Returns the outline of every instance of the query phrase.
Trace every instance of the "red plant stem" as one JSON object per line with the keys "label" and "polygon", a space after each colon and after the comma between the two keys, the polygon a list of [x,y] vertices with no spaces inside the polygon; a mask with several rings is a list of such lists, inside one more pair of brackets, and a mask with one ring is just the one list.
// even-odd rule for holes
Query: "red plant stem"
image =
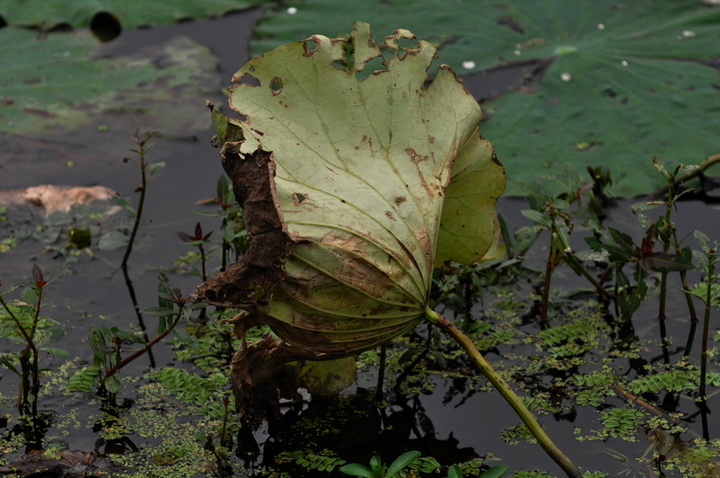
{"label": "red plant stem", "polygon": [[550,286],[552,274],[554,267],[552,263],[552,246],[551,249],[550,256],[547,260],[545,278],[543,287],[543,291],[541,299],[541,315],[540,317],[541,325],[544,329],[547,324],[548,309]]}
{"label": "red plant stem", "polygon": [[705,302],[705,311],[703,325],[701,347],[700,389],[699,390],[700,399],[704,402],[706,399],[706,381],[707,363],[710,313],[712,305],[712,294],[711,285],[713,280],[712,265],[709,266],[707,285],[707,292]]}
{"label": "red plant stem", "polygon": [[[0,303],[15,323],[26,341],[26,345],[24,350],[20,354],[21,369],[23,373],[19,390],[17,406],[20,411],[22,411],[23,405],[27,404],[28,393],[32,393],[37,398],[39,391],[39,371],[38,358],[39,352],[34,342],[34,335],[39,317],[42,298],[42,287],[37,287],[38,295],[32,327],[29,333],[22,325],[22,324],[9,307],[4,298],[0,294]],[[37,415],[37,399],[33,401],[32,413]],[[32,377],[32,382],[28,381],[27,370],[29,366]],[[28,354],[32,351],[32,366],[28,362]]]}
{"label": "red plant stem", "polygon": [[666,303],[667,281],[667,277],[668,273],[664,268],[661,274],[660,296],[659,313],[659,319],[666,319]]}
{"label": "red plant stem", "polygon": [[121,264],[121,268],[126,269],[127,267],[127,262],[131,253],[142,215],[147,183],[146,166],[144,159],[144,146],[141,146],[140,164],[142,183],[139,200],[133,227],[125,253]]}
{"label": "red plant stem", "polygon": [[175,320],[166,330],[159,334],[149,342],[145,344],[142,348],[127,357],[108,370],[102,380],[100,387],[104,386],[104,382],[111,376],[128,364],[148,351],[156,344],[169,334],[170,334],[179,321],[183,311],[179,311]]}
{"label": "red plant stem", "polygon": [[200,253],[201,259],[202,274],[202,278],[203,282],[207,282],[206,267],[206,258],[204,250],[202,244],[198,244],[198,248]]}

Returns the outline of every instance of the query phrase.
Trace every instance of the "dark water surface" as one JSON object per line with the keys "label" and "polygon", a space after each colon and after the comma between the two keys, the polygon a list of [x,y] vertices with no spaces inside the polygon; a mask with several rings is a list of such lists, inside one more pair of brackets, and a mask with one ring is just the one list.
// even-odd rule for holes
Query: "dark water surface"
{"label": "dark water surface", "polygon": [[[508,445],[499,438],[499,432],[520,422],[497,393],[472,393],[460,390],[457,380],[437,377],[435,392],[408,399],[411,403],[405,408],[395,405],[386,411],[394,431],[383,431],[378,416],[364,424],[368,436],[350,440],[357,454],[346,457],[366,462],[368,454],[382,450],[386,461],[411,446],[448,464],[491,452],[514,470],[544,469],[557,476],[563,474],[538,446],[530,444]],[[215,184],[222,171],[216,149],[208,145],[212,133],[208,117],[208,130],[191,134],[198,140],[158,138],[149,154],[150,162],[165,161],[168,166],[150,181],[140,241],[130,260],[130,270],[141,307],[155,305],[157,268],[169,268],[173,260],[190,249],[175,237],[175,231],[191,232],[199,219],[206,231],[219,227],[217,221],[191,215],[190,210],[203,208],[195,202],[215,196]],[[0,137],[4,160],[0,161],[0,190],[23,188],[39,184],[104,185],[135,202],[133,190],[140,180],[137,169],[121,160],[134,145],[129,139],[133,131],[101,135],[94,126],[81,128],[62,138]],[[118,267],[123,251],[108,253],[97,252],[96,259],[82,258],[71,274],[62,277],[48,289],[52,307],[44,312],[67,326],[67,335],[59,345],[85,360],[92,361],[92,352],[85,338],[90,325],[98,322],[125,327],[135,322],[135,314]],[[145,30],[127,31],[104,48],[104,55],[121,56],[180,35],[187,35],[212,48],[218,58],[225,85],[234,71],[249,59],[248,43],[261,9],[216,19],[195,21]],[[544,414],[540,419],[558,445],[580,466],[589,470],[603,470],[613,477],[627,466],[603,453],[603,443],[579,443],[572,434],[575,427],[589,428],[596,417],[587,407],[578,407],[578,416],[559,419]],[[40,243],[27,240],[11,253],[0,256],[0,278],[5,286],[16,280],[29,277],[32,263],[37,262],[47,273],[61,266],[62,261],[40,253]],[[679,230],[689,233],[696,227],[710,235],[717,227],[717,210],[703,203],[681,203],[681,210],[676,216]],[[521,79],[522,71],[470,78],[466,84],[477,98],[490,98]],[[683,342],[688,324],[684,302],[676,299],[668,309],[668,333]],[[530,224],[518,211],[529,207],[523,199],[502,199],[498,206],[511,229]],[[629,199],[610,211],[615,225],[639,239],[643,233],[628,210]],[[658,340],[655,303],[651,299],[635,315],[637,329],[649,328],[648,339]],[[73,449],[93,450],[98,435],[81,430],[66,439]],[[612,440],[606,444],[630,457],[641,456],[649,442],[634,443]],[[80,394],[47,399],[42,405],[51,409],[57,406],[88,407]],[[189,294],[199,282],[196,276],[171,274],[171,283]],[[560,271],[553,284],[572,288],[579,282],[570,271]],[[145,356],[127,370],[125,376],[141,375],[149,363]],[[169,350],[155,350],[156,365],[162,367],[174,358]],[[7,372],[0,384],[5,395],[12,395],[15,384]],[[324,413],[321,405],[313,404],[291,414]],[[374,386],[374,377],[361,377],[357,391]],[[226,102],[220,91],[209,99],[218,105]],[[268,439],[262,431],[257,434],[260,441]],[[51,363],[56,366],[64,362],[56,357]],[[423,427],[412,422],[422,416]],[[537,246],[535,254],[546,253]]]}

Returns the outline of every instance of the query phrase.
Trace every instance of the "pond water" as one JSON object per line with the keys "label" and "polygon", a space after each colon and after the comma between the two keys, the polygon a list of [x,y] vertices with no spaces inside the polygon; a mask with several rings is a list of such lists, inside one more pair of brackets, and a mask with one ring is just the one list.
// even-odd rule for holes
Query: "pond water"
{"label": "pond water", "polygon": [[[312,400],[300,405],[288,404],[281,420],[271,431],[262,427],[254,437],[265,448],[251,468],[271,464],[278,453],[302,448],[301,440],[315,440],[318,447],[331,449],[348,461],[366,462],[376,452],[387,462],[407,450],[416,449],[446,465],[467,461],[490,453],[496,456],[485,464],[508,464],[512,471],[542,469],[557,477],[563,474],[539,447],[522,439],[519,444],[508,444],[499,434],[520,422],[497,393],[479,393],[475,382],[461,370],[451,368],[426,375],[417,382],[418,391],[405,395],[386,390],[387,408],[378,408],[372,399],[377,381],[377,364],[363,367],[356,383],[337,400]],[[190,210],[215,211],[215,207],[195,203],[215,196],[215,184],[222,171],[217,153],[208,143],[213,132],[208,128],[185,138],[158,137],[148,155],[150,162],[164,161],[168,165],[150,180],[139,242],[130,259],[129,273],[141,308],[157,304],[157,272],[167,271],[171,284],[188,294],[199,284],[199,278],[172,267],[173,261],[191,249],[174,235],[177,230],[192,234],[198,219],[206,232],[219,227],[216,220],[191,215]],[[121,160],[130,154],[132,130],[114,131],[110,118],[103,118],[110,128],[100,133],[96,125],[82,127],[63,137],[0,136],[0,190],[20,189],[40,184],[102,185],[119,192],[134,204],[137,195],[132,192],[140,180],[137,167]],[[67,326],[67,334],[59,345],[87,364],[94,357],[86,338],[90,325],[137,326],[136,315],[119,267],[123,250],[95,251],[93,258],[81,253],[62,276],[48,288],[49,303],[43,313]],[[598,426],[598,413],[591,407],[578,407],[575,411],[541,415],[540,420],[556,442],[582,469],[607,472],[609,476],[657,476],[650,466],[631,463],[652,445],[643,432],[636,443],[618,438],[580,442],[576,436]],[[220,18],[127,32],[105,47],[104,55],[121,56],[183,34],[211,47],[217,56],[224,81],[249,58],[248,43],[261,9]],[[29,239],[1,257],[0,279],[4,287],[21,279],[29,280],[32,263],[37,263],[48,276],[63,265],[63,259],[44,251],[40,243]],[[71,449],[104,452],[131,451],[150,438],[130,437],[129,441],[102,440],[90,427],[71,428],[67,436],[57,426],[47,433],[66,443]],[[660,335],[657,319],[657,300],[647,300],[634,316],[635,332],[647,346],[640,359],[652,364],[662,360],[658,346]],[[589,283],[579,281],[570,270],[561,268],[553,277],[553,286],[567,293],[558,295],[556,314],[569,313],[590,301]],[[696,227],[709,235],[717,232],[717,210],[700,201],[682,203],[675,217],[678,229],[689,236]],[[679,346],[685,342],[689,323],[683,297],[672,288],[666,323],[673,363],[683,354]],[[89,403],[86,394],[56,394],[42,399],[41,408],[63,415],[71,409],[80,419],[98,414],[98,405]],[[540,278],[532,276],[516,286],[515,300],[524,300],[528,310],[521,313],[521,329],[529,336],[539,331],[535,319]],[[491,98],[518,80],[522,70],[468,79],[466,85],[477,98]],[[122,372],[127,377],[141,377],[149,366],[178,366],[171,348],[160,345]],[[641,240],[643,233],[628,207],[635,201],[623,200],[610,210],[609,224]],[[518,212],[529,207],[523,198],[502,198],[498,208],[512,231],[531,223]],[[483,318],[489,306],[507,298],[491,287],[472,307],[473,315]],[[500,355],[532,355],[526,343],[492,347],[487,355],[492,362]],[[682,421],[696,434],[702,433],[696,405],[684,397],[678,408],[695,418]],[[15,396],[17,384],[12,374],[4,370],[0,386],[5,397]],[[547,244],[539,241],[526,264],[541,268]],[[43,364],[57,369],[66,360],[56,357]],[[577,230],[575,248],[586,249],[580,237],[589,233]],[[209,99],[218,105],[226,102],[220,91]],[[296,468],[290,476],[319,476]],[[711,416],[711,434],[717,435],[719,422]],[[707,402],[711,411],[718,406],[716,394]],[[637,365],[628,360],[626,373],[634,373]],[[607,402],[620,407],[624,400],[610,397]],[[1,412],[13,414],[12,403],[6,403]],[[132,382],[120,394],[133,396]],[[586,291],[574,296],[566,292],[575,288]],[[27,224],[43,221],[37,213]],[[298,432],[298,423],[306,423],[304,433]],[[334,434],[314,427],[336,428]],[[711,370],[718,372],[717,358],[711,364]],[[695,337],[694,351],[699,351],[699,336]],[[13,428],[12,418],[4,426]]]}

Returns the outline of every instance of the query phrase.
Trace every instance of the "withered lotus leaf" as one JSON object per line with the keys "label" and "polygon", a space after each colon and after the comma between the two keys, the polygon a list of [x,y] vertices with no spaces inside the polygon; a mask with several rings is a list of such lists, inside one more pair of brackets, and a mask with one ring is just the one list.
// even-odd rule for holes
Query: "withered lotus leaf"
{"label": "withered lotus leaf", "polygon": [[481,258],[494,238],[494,204],[505,188],[504,170],[494,155],[492,146],[479,136],[480,107],[447,65],[440,65],[432,80],[427,72],[436,56],[436,48],[405,30],[397,30],[380,45],[375,42],[366,23],[358,22],[349,39],[318,36],[283,46],[249,62],[234,75],[228,103],[242,118],[233,120],[213,110],[223,164],[241,205],[252,246],[240,261],[200,286],[194,299],[221,306],[247,310],[236,322],[238,333],[256,324],[268,324],[279,339],[269,338],[241,350],[236,357],[235,378],[239,387],[266,373],[267,369],[291,358],[322,360],[352,355],[385,342],[415,327],[426,312],[434,267],[448,260],[469,263]]}

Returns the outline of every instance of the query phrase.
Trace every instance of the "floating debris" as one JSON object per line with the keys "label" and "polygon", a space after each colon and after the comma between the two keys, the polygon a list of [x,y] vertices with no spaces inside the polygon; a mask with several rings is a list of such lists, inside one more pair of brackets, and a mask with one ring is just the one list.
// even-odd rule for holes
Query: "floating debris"
{"label": "floating debris", "polygon": [[[108,188],[102,186],[76,187],[49,185],[39,185],[25,189],[4,191],[0,192],[0,205],[30,205],[44,208],[46,217],[57,211],[68,212],[73,206],[86,204],[96,201],[111,201],[113,195],[118,194]],[[106,214],[112,214],[120,210],[119,206],[115,206]]]}

